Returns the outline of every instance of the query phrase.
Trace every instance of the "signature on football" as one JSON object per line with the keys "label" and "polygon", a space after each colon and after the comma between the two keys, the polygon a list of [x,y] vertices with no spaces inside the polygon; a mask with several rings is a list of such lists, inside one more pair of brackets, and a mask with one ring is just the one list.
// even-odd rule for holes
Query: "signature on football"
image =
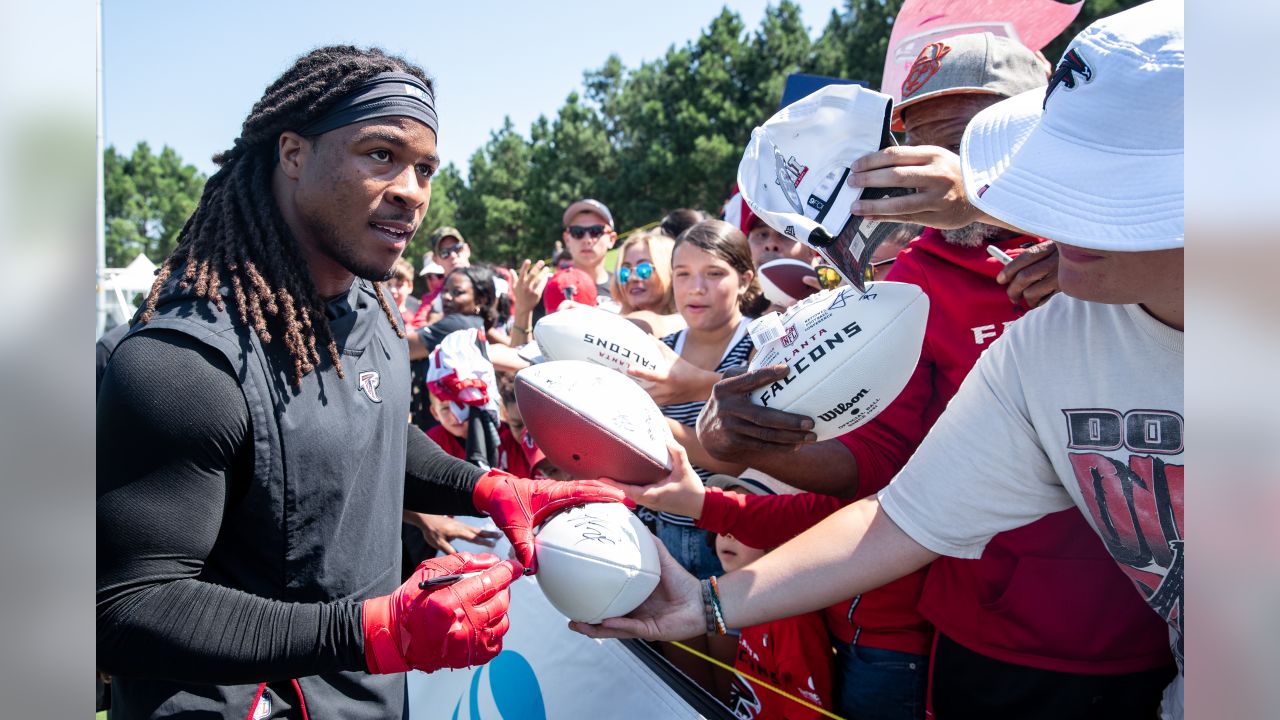
{"label": "signature on football", "polygon": [[581,532],[581,538],[574,544],[580,544],[586,542],[596,542],[613,545],[618,544],[618,539],[608,534],[608,524],[599,518],[589,515],[583,515],[572,521],[572,526]]}

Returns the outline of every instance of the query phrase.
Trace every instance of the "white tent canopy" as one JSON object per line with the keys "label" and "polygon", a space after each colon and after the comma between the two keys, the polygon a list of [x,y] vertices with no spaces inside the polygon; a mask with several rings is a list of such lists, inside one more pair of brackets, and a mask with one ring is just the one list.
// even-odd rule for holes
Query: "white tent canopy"
{"label": "white tent canopy", "polygon": [[133,299],[136,294],[149,292],[155,278],[156,265],[140,252],[125,268],[109,268],[104,271],[103,289],[109,296],[106,302],[107,312],[111,319],[107,326],[112,326],[128,320],[137,311]]}

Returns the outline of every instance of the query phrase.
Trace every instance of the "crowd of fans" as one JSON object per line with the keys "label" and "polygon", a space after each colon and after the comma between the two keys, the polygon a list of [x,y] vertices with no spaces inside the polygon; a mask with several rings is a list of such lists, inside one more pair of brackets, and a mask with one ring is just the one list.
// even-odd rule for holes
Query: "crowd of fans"
{"label": "crowd of fans", "polygon": [[[1012,324],[1057,293],[1057,258],[1053,242],[980,222],[942,230],[904,223],[870,258],[871,278],[917,284],[931,297],[930,317],[920,364],[904,392],[875,421],[835,440],[761,452],[725,419],[750,412],[747,389],[729,380],[755,351],[746,325],[763,313],[786,310],[763,297],[756,273],[761,264],[784,257],[819,266],[814,251],[759,220],[745,206],[727,214],[734,224],[693,209],[674,210],[653,229],[627,233],[621,241],[605,203],[583,198],[564,211],[563,256],[477,274],[464,239],[450,227],[435,234],[435,256],[445,270],[443,318],[420,309],[405,318],[424,354],[439,346],[445,329],[484,327],[503,399],[509,376],[538,355],[527,348],[537,318],[586,304],[616,311],[653,336],[673,365],[663,374],[639,371],[701,482],[682,493],[641,495],[638,511],[678,563],[698,578],[713,578],[743,566],[854,500],[876,494],[905,465],[984,350]],[[942,557],[926,568],[824,610],[720,635],[712,632],[663,649],[669,659],[743,717],[817,717],[819,707],[848,718],[921,718],[928,710],[946,718],[1007,716],[1064,717],[1138,717],[1156,714],[1162,691],[1176,673],[1164,621],[1148,609],[1080,513],[1070,508],[996,537],[977,561]],[[966,125],[981,110],[1007,97],[1047,86],[1053,69],[1040,55],[1007,38],[975,33],[946,39],[946,69],[905,90],[892,118],[907,143],[958,151]],[[494,410],[510,431],[502,441],[504,468],[558,477],[524,430],[514,403],[502,402]],[[460,458],[466,456],[467,430],[443,410],[446,393],[418,420],[423,430]],[[736,674],[725,673],[685,651],[687,646],[734,666]],[[987,252],[991,246],[1015,258],[1007,268]],[[463,315],[446,328],[436,329],[452,315]]]}
{"label": "crowd of fans", "polygon": [[[747,327],[754,318],[787,308],[764,295],[757,275],[762,264],[783,258],[808,263],[819,272],[813,288],[831,284],[833,273],[813,250],[767,224],[733,199],[723,210],[675,209],[648,229],[619,229],[605,201],[585,197],[564,208],[561,237],[540,257],[513,268],[482,262],[457,227],[435,227],[420,268],[401,258],[386,286],[405,333],[412,370],[410,422],[451,456],[524,478],[574,480],[541,453],[514,400],[514,373],[541,360],[534,333],[539,318],[592,305],[617,314],[644,330],[668,362],[662,370],[634,370],[670,425],[675,464],[692,468],[658,488],[628,489],[640,515],[679,566],[715,588],[717,578],[745,567],[858,501],[884,491],[931,434],[985,351],[1058,293],[1059,242],[985,222],[903,224],[870,256],[869,279],[916,284],[929,296],[929,317],[920,361],[905,389],[874,420],[836,439],[816,443],[806,429],[750,404],[750,390],[785,378],[785,368],[739,376],[756,350]],[[845,718],[1156,717],[1181,657],[1181,639],[1170,649],[1169,618],[1153,613],[1084,514],[1068,507],[992,537],[973,559],[943,556],[908,574],[817,610],[725,632],[724,625],[659,648],[682,671],[742,718],[807,718],[832,713]],[[891,114],[907,146],[919,146],[921,165],[956,154],[975,115],[1006,98],[1092,81],[1092,69],[1069,55],[1057,71],[1041,56],[1007,37],[970,32],[925,47]],[[448,517],[404,511],[402,534],[404,578],[435,553],[453,553],[456,540],[491,546],[502,536]],[[1096,417],[1086,429],[1100,446],[1111,440]]]}

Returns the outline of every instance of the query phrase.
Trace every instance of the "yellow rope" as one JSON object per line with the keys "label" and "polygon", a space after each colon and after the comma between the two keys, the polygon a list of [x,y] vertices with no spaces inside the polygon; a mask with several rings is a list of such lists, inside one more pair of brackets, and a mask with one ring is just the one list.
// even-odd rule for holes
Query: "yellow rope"
{"label": "yellow rope", "polygon": [[[799,704],[834,720],[843,720],[843,718],[805,700],[769,684],[754,677],[750,677],[749,682],[767,689]],[[693,655],[727,671],[737,674],[737,670],[733,667],[677,641],[671,641],[671,644]]]}
{"label": "yellow rope", "polygon": [[619,234],[614,246],[606,254],[604,265],[611,273],[616,271],[619,262],[618,253],[618,248],[622,242],[631,235],[639,232],[646,231],[661,224],[661,219],[636,227],[628,230]]}
{"label": "yellow rope", "polygon": [[618,240],[622,240],[634,233],[648,230],[661,224],[662,218],[637,227],[632,228],[623,232],[618,234]]}

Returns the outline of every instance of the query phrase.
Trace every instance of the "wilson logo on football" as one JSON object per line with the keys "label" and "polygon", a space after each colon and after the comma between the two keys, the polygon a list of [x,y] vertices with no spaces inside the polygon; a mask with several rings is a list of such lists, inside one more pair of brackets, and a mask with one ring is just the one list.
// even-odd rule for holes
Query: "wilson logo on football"
{"label": "wilson logo on football", "polygon": [[820,419],[829,423],[852,409],[856,409],[857,403],[869,393],[869,389],[862,389],[847,402],[841,402],[831,409],[819,415]]}

